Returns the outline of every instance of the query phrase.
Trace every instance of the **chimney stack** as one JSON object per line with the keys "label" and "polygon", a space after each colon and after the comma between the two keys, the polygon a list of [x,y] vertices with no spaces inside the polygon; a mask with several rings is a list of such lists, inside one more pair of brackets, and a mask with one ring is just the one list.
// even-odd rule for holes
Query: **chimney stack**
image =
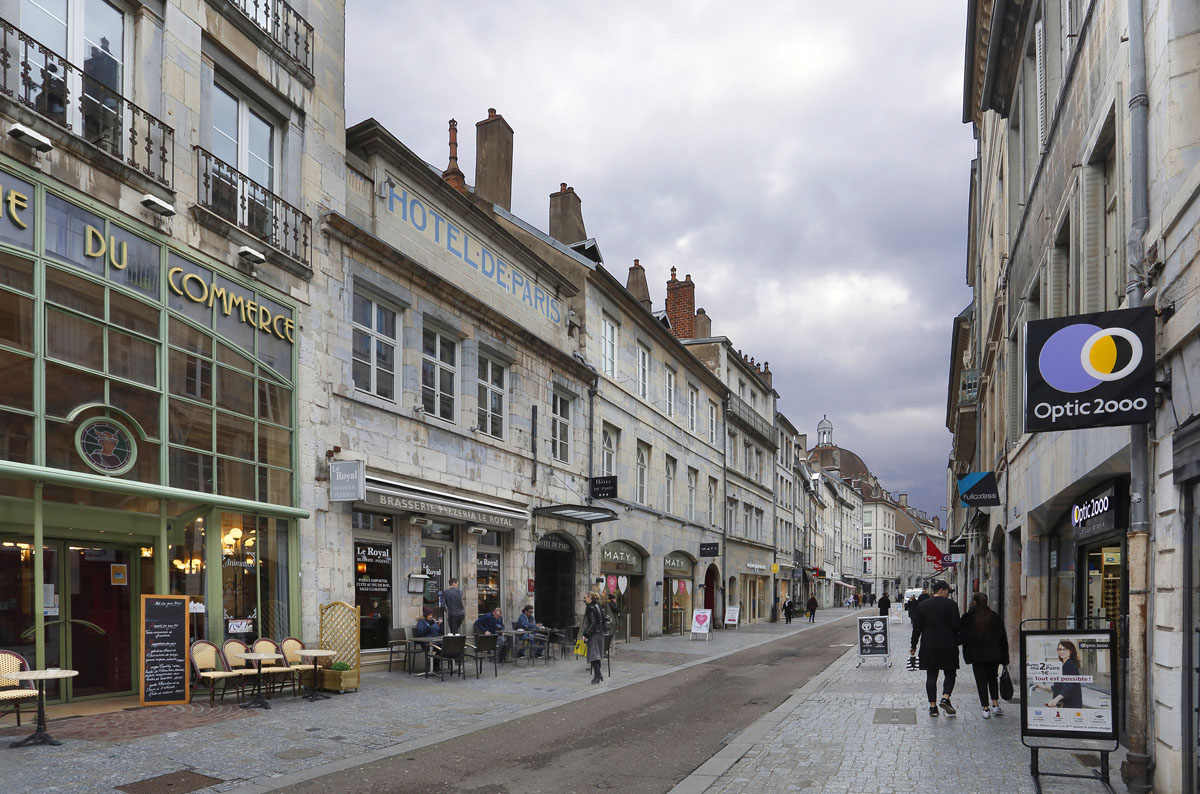
{"label": "chimney stack", "polygon": [[704,339],[712,336],[711,327],[711,320],[706,313],[705,308],[701,308],[696,311],[693,330],[694,332],[694,338]]}
{"label": "chimney stack", "polygon": [[549,231],[551,237],[567,246],[588,239],[582,216],[581,201],[575,191],[564,182],[560,184],[560,191],[550,195]]}
{"label": "chimney stack", "polygon": [[626,287],[633,297],[645,307],[650,312],[652,308],[645,271],[640,264],[639,260],[635,259],[629,270]]}
{"label": "chimney stack", "polygon": [[488,108],[488,118],[477,123],[477,154],[476,158],[475,191],[477,196],[506,210],[511,211],[513,156],[513,130],[494,108]]}
{"label": "chimney stack", "polygon": [[908,494],[902,493],[898,495],[899,505],[904,508],[908,508]]}
{"label": "chimney stack", "polygon": [[676,277],[676,267],[671,267],[671,279],[667,282],[666,299],[666,313],[673,334],[679,339],[690,339],[695,337],[695,302],[694,298],[695,286],[689,274],[685,275],[684,281],[678,281]]}
{"label": "chimney stack", "polygon": [[799,449],[803,452],[805,457],[807,457],[807,434],[799,434],[797,441],[797,445]]}
{"label": "chimney stack", "polygon": [[458,148],[457,137],[457,121],[452,118],[449,122],[449,162],[447,168],[442,175],[443,180],[462,193],[466,193],[465,177],[459,168],[457,152]]}

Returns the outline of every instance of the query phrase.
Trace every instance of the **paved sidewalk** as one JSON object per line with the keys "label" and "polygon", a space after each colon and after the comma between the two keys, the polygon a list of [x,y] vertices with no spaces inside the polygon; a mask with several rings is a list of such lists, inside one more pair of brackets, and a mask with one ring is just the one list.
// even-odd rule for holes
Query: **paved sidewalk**
{"label": "paved sidewalk", "polygon": [[[605,669],[605,684],[591,687],[588,669],[581,660],[567,659],[531,666],[505,664],[496,678],[489,664],[478,681],[469,668],[467,680],[428,680],[398,672],[365,672],[360,690],[313,704],[288,695],[275,699],[271,711],[228,709],[233,719],[209,712],[205,690],[192,705],[126,710],[109,715],[51,720],[47,730],[64,741],[60,747],[7,748],[8,736],[0,740],[0,792],[96,794],[161,775],[187,770],[219,781],[199,791],[257,794],[422,747],[662,675],[852,616],[853,609],[820,610],[816,623],[763,624],[716,632],[709,641],[693,641],[685,634],[614,646],[611,677]],[[151,735],[138,736],[136,721],[166,722],[168,726]],[[13,727],[13,717],[0,718],[0,729]],[[105,731],[104,719],[111,720],[112,731]],[[28,722],[16,734],[26,734]]]}
{"label": "paved sidewalk", "polygon": [[[930,718],[924,688],[925,672],[907,670],[909,623],[891,625],[891,668],[878,658],[858,663],[857,648],[853,648],[774,711],[759,720],[672,790],[672,794],[723,794],[727,792],[806,792],[810,794],[912,794],[944,790],[956,794],[1034,793],[1029,750],[1021,744],[1019,702],[1002,703],[1005,713],[984,721],[970,667],[960,667],[952,700],[958,716]],[[1100,764],[1099,754],[1093,751],[1046,751],[1041,752],[1041,770],[1086,775]],[[1101,783],[1059,778],[1041,778],[1045,794],[1085,794],[1105,791]],[[1122,788],[1119,772],[1124,750],[1110,755],[1110,781]]]}

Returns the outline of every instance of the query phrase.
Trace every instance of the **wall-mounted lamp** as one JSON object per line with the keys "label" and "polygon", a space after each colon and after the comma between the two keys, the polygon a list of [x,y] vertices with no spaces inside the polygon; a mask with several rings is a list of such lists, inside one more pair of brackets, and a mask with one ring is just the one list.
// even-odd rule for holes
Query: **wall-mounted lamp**
{"label": "wall-mounted lamp", "polygon": [[7,133],[13,139],[41,153],[49,152],[54,148],[53,143],[46,137],[23,124],[15,123],[10,126]]}
{"label": "wall-mounted lamp", "polygon": [[142,206],[155,213],[163,217],[170,217],[176,214],[175,207],[171,204],[158,198],[152,194],[146,193],[141,197],[140,202]]}
{"label": "wall-mounted lamp", "polygon": [[411,524],[418,526],[429,526],[433,524],[433,520],[425,516],[412,516],[410,519]]}
{"label": "wall-mounted lamp", "polygon": [[239,258],[246,262],[254,264],[262,264],[266,262],[266,257],[261,251],[245,245],[239,247],[237,254]]}

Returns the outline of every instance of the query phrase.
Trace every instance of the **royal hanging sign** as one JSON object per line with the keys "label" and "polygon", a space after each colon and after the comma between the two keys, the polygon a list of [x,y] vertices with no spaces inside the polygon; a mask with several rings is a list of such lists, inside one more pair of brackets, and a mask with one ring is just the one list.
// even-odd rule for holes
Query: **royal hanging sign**
{"label": "royal hanging sign", "polygon": [[1154,418],[1154,341],[1155,319],[1153,306],[1027,322],[1025,333],[1025,433],[1146,423]]}

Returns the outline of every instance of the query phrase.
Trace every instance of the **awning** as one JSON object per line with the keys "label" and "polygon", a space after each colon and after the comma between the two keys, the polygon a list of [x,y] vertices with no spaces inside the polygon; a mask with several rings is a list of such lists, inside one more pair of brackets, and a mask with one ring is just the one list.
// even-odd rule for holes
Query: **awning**
{"label": "awning", "polygon": [[452,519],[497,530],[512,530],[524,527],[528,524],[529,513],[524,510],[478,498],[459,495],[422,486],[379,479],[368,476],[366,483],[366,498],[364,502],[367,507],[389,509]]}
{"label": "awning", "polygon": [[855,585],[850,584],[846,582],[838,580],[833,581],[833,585],[839,585],[851,589],[855,589]]}
{"label": "awning", "polygon": [[618,516],[612,509],[582,505],[555,505],[536,508],[532,511],[533,515],[552,517],[589,525],[604,522],[617,520]]}

